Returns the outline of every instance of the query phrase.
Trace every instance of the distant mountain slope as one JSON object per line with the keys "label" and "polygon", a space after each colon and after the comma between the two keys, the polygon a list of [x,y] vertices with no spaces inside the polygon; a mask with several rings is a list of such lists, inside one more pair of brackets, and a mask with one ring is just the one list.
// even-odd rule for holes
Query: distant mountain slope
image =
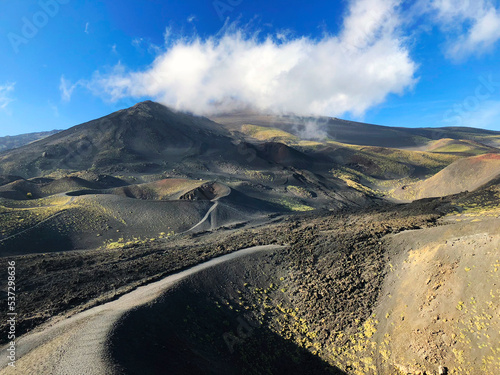
{"label": "distant mountain slope", "polygon": [[313,139],[325,137],[338,142],[358,145],[403,148],[419,147],[426,146],[429,142],[443,138],[471,140],[480,142],[488,146],[498,147],[500,143],[500,132],[473,128],[459,127],[429,128],[414,128],[392,127],[369,124],[326,117],[303,117],[287,115],[282,116],[251,113],[239,113],[235,114],[214,116],[212,120],[224,125],[235,131],[249,132],[248,125],[280,129],[303,139]]}
{"label": "distant mountain slope", "polygon": [[[154,182],[162,179],[215,180],[240,188],[247,195],[260,199],[263,194],[271,201],[294,209],[306,209],[333,202],[350,204],[369,197],[384,197],[412,199],[434,195],[444,195],[454,187],[467,190],[476,182],[484,182],[483,176],[467,177],[467,166],[462,170],[463,174],[455,184],[453,168],[429,178],[459,159],[478,154],[496,154],[500,150],[489,145],[500,141],[500,132],[468,128],[414,129],[373,125],[325,117],[276,116],[244,113],[216,117],[217,123],[207,118],[174,111],[158,103],[146,101],[18,148],[0,153],[0,182],[6,186],[2,187],[1,195],[14,199],[44,197],[55,191],[61,192],[83,188],[92,189],[94,185],[69,184],[63,177],[79,177],[74,171],[115,177],[129,185]],[[56,187],[46,181],[21,181],[34,177],[40,177],[63,181]],[[142,186],[136,194],[148,196],[151,186]],[[315,137],[322,140],[312,141]]]}
{"label": "distant mountain slope", "polygon": [[160,104],[148,101],[109,115],[74,127],[17,149],[0,154],[0,173],[19,175],[26,178],[37,176],[60,169],[72,170],[99,169],[107,168],[116,171],[124,170],[129,171],[136,169],[143,173],[153,169],[158,170],[170,167],[182,160],[194,157],[196,162],[208,159],[212,160],[222,155],[231,160],[236,159],[239,155],[230,133],[224,127],[205,118],[182,113],[175,112]]}
{"label": "distant mountain slope", "polygon": [[0,137],[0,152],[20,147],[35,141],[42,139],[60,132],[60,130],[51,130],[53,131],[30,133],[13,136]]}
{"label": "distant mountain slope", "polygon": [[454,154],[458,155],[469,156],[473,156],[481,154],[490,153],[495,153],[500,152],[500,150],[494,147],[486,145],[476,141],[469,140],[465,140],[447,139],[445,138],[438,141],[434,142],[428,147],[427,151],[438,153]]}

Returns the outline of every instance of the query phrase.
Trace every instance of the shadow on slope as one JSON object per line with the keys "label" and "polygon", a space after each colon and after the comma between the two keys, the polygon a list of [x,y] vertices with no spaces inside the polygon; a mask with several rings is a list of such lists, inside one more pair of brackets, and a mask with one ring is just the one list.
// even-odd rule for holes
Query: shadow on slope
{"label": "shadow on slope", "polygon": [[[117,178],[109,176],[100,176],[101,180],[91,181],[75,176],[67,176],[58,179],[48,178],[35,178],[28,180],[22,178],[18,178],[12,181],[0,186],[0,197],[13,200],[19,200],[36,199],[67,192],[84,189],[102,189],[117,186],[123,186],[125,182]],[[16,177],[10,176],[11,180]],[[9,176],[7,176],[7,182]]]}
{"label": "shadow on slope", "polygon": [[[55,197],[25,201],[3,201],[5,207],[0,216],[0,256],[94,248],[102,246],[114,248],[127,247],[142,243],[155,241],[196,228],[195,232],[213,230],[221,227],[247,223],[253,220],[263,218],[270,214],[288,212],[285,207],[251,197],[219,183],[194,181],[188,181],[196,185],[183,183],[181,191],[177,185],[172,190],[177,199],[167,200],[142,199],[114,193],[116,189],[98,190],[81,190]],[[138,194],[137,197],[156,197],[155,191],[146,189],[140,185],[125,187]],[[145,184],[150,187],[155,184]]]}
{"label": "shadow on slope", "polygon": [[228,194],[229,190],[225,185],[215,182],[199,180],[177,179],[165,179],[149,183],[129,185],[111,189],[94,189],[80,190],[67,193],[68,196],[99,195],[112,195],[140,200],[159,201],[188,200],[192,201],[199,200],[211,200]]}
{"label": "shadow on slope", "polygon": [[[102,194],[76,197],[72,202],[53,206],[11,210],[0,215],[1,224],[8,229],[0,240],[0,252],[2,256],[34,253],[94,248],[105,245],[120,247],[127,245],[160,239],[170,233],[177,233],[185,231],[200,221],[212,204],[210,201],[149,201]],[[21,214],[24,219],[21,226],[18,218]]]}
{"label": "shadow on slope", "polygon": [[190,229],[190,232],[202,232],[216,229],[222,227],[229,227],[235,225],[239,225],[247,223],[251,221],[266,217],[272,214],[284,213],[291,212],[286,207],[249,196],[232,188],[229,195],[220,198],[212,208],[205,218],[204,222],[200,222],[197,226]]}
{"label": "shadow on slope", "polygon": [[291,340],[286,340],[261,323],[256,315],[224,302],[238,295],[237,287],[245,280],[250,280],[255,285],[267,285],[276,278],[264,256],[253,255],[228,264],[222,264],[208,270],[197,273],[168,291],[152,304],[135,309],[121,319],[109,337],[109,348],[110,356],[119,373],[128,374],[214,374],[343,374]]}

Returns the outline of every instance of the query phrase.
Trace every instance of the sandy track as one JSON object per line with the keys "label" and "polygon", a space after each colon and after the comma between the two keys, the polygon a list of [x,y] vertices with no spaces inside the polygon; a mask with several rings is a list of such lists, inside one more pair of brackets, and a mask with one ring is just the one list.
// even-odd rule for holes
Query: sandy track
{"label": "sandy track", "polygon": [[219,202],[217,201],[215,201],[215,202],[210,208],[205,215],[199,222],[189,229],[181,234],[186,233],[187,233],[194,230],[206,222],[212,213],[218,206]]}
{"label": "sandy track", "polygon": [[[226,189],[223,193],[211,201],[215,203],[210,207],[210,208],[202,219],[196,224],[192,227],[186,231],[180,234],[187,233],[191,231],[192,231],[206,222],[214,210],[218,207],[219,201],[219,199],[229,196],[232,190],[228,187],[226,187]],[[213,222],[212,225],[212,229],[214,229],[213,226]]]}
{"label": "sandy track", "polygon": [[[276,250],[283,246],[270,245],[252,247],[234,252],[214,259],[173,275],[167,277],[159,281],[139,288],[123,296],[116,300],[80,313],[68,319],[55,322],[50,322],[16,340],[17,348],[17,360],[15,369],[7,366],[8,362],[6,355],[0,356],[0,374],[67,375],[119,374],[119,370],[111,366],[106,356],[107,350],[106,346],[107,336],[120,317],[128,311],[138,306],[143,305],[156,299],[166,290],[181,280],[198,272],[225,262],[258,252]],[[7,344],[1,348],[2,353],[6,353]]]}

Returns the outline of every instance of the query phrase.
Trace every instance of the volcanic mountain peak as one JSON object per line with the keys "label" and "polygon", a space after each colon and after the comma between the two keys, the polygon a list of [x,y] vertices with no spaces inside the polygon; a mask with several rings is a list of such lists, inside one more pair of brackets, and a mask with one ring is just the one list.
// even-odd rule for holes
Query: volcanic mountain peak
{"label": "volcanic mountain peak", "polygon": [[131,131],[136,133],[144,130],[170,134],[174,132],[188,133],[194,130],[202,130],[228,135],[224,127],[206,118],[193,115],[189,113],[179,112],[169,108],[161,104],[148,100],[137,104],[131,107],[120,110],[98,119],[87,122],[69,129],[61,134],[61,136],[84,129],[92,128],[99,131],[108,130],[115,128],[122,131]]}
{"label": "volcanic mountain peak", "polygon": [[225,151],[235,147],[231,142],[230,134],[223,126],[205,118],[174,111],[160,104],[150,101],[146,101],[103,117],[74,127],[42,140],[5,153],[0,158],[0,174],[16,174],[26,177],[37,176],[58,169],[69,169],[84,170],[93,167],[105,167],[128,164],[160,164],[170,161],[178,160],[191,156],[200,156],[209,153]]}
{"label": "volcanic mountain peak", "polygon": [[199,116],[186,112],[177,111],[159,103],[148,100],[140,102],[131,107],[118,111],[110,115],[115,117],[123,119],[131,116],[135,121],[146,120],[148,121],[153,120],[158,121],[160,120],[167,123],[171,126],[176,122],[180,122],[184,121],[192,126],[214,130],[218,130],[224,132],[224,128],[220,125],[204,117]]}
{"label": "volcanic mountain peak", "polygon": [[129,114],[139,114],[154,115],[156,111],[156,113],[162,113],[181,114],[184,112],[180,112],[173,109],[160,103],[149,100],[144,100],[146,101],[139,102],[132,106],[117,112],[117,113],[121,112],[125,112]]}

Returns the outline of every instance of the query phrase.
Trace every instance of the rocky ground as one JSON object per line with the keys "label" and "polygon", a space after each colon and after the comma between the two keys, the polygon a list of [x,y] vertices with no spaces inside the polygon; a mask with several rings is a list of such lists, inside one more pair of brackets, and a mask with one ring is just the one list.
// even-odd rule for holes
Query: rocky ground
{"label": "rocky ground", "polygon": [[[282,295],[273,300],[272,306],[277,309],[279,304],[288,309],[295,309],[310,326],[309,330],[314,331],[317,342],[324,346],[336,345],[347,342],[345,337],[332,336],[333,332],[356,332],[361,324],[369,318],[376,304],[384,277],[386,254],[381,238],[388,234],[435,225],[446,202],[438,200],[418,202],[408,205],[393,205],[350,212],[324,212],[282,217],[267,225],[248,228],[219,230],[213,233],[180,236],[161,243],[139,244],[130,247],[61,253],[27,255],[1,259],[2,267],[10,260],[16,260],[18,295],[18,335],[29,330],[55,315],[73,313],[114,298],[134,288],[213,257],[246,247],[267,244],[289,244],[288,250],[281,252],[273,259],[275,275],[282,275],[274,283]],[[302,332],[288,332],[298,340],[304,340]],[[247,295],[250,302],[257,297],[253,292]],[[314,343],[302,341],[306,349]],[[272,333],[277,327],[268,326]],[[253,285],[251,278],[245,282]],[[252,309],[259,312],[262,307]],[[2,331],[7,327],[3,322]]]}

